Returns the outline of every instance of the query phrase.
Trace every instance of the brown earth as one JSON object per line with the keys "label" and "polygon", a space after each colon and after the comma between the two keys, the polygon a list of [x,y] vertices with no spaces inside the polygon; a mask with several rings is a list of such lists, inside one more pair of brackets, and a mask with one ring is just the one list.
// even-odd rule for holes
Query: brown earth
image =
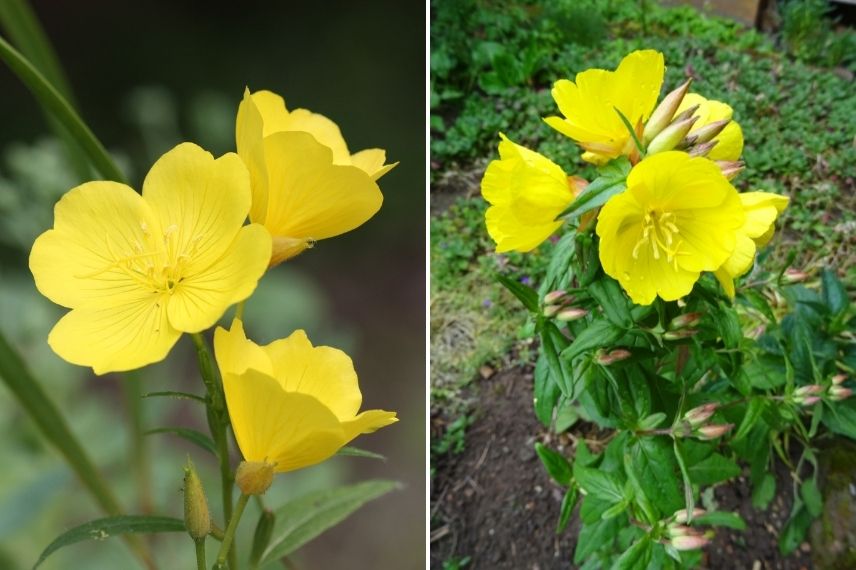
{"label": "brown earth", "polygon": [[[473,423],[467,431],[465,448],[462,453],[438,458],[431,490],[431,569],[442,570],[444,561],[454,558],[471,557],[466,570],[508,569],[519,570],[571,569],[579,522],[575,514],[568,528],[558,537],[554,531],[562,499],[562,491],[547,475],[534,451],[534,443],[550,437],[537,420],[532,409],[532,370],[514,368],[477,383],[471,389]],[[780,492],[767,511],[755,511],[751,505],[751,490],[745,477],[715,489],[714,498],[720,509],[737,511],[747,523],[746,531],[741,532],[719,529],[713,544],[705,549],[704,569],[797,570],[812,568],[810,549],[807,543],[791,556],[784,558],[778,552],[778,533],[787,518],[791,505],[789,475],[783,466],[776,472]],[[597,437],[593,426],[582,424],[566,437]],[[439,414],[432,417],[432,439],[443,434],[444,420]]]}

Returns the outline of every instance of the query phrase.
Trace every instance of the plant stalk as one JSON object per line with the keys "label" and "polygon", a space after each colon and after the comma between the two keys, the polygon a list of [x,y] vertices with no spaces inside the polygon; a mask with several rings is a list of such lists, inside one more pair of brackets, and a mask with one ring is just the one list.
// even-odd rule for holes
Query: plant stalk
{"label": "plant stalk", "polygon": [[205,542],[205,538],[194,540],[195,545],[197,564],[197,570],[207,570],[206,557]]}
{"label": "plant stalk", "polygon": [[230,554],[230,550],[239,521],[248,502],[250,496],[242,493],[238,501],[232,517],[230,518],[229,523],[224,535],[224,538],[218,553],[217,563],[221,565],[225,564],[227,556]]}

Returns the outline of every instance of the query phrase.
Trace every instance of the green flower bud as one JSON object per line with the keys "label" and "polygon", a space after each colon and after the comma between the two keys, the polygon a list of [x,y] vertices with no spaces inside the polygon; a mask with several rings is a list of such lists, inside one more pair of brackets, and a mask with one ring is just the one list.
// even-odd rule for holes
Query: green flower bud
{"label": "green flower bud", "polygon": [[274,528],[275,516],[273,512],[268,509],[264,509],[260,515],[254,534],[250,559],[250,567],[255,568],[258,564],[270,540]]}
{"label": "green flower bud", "polygon": [[697,129],[693,134],[696,138],[696,143],[703,143],[711,141],[722,132],[723,129],[730,123],[731,119],[725,119],[713,122],[712,122]]}
{"label": "green flower bud", "polygon": [[674,149],[684,138],[697,120],[697,117],[691,117],[674,122],[667,127],[655,137],[647,147],[646,154],[650,155]]}
{"label": "green flower bud", "polygon": [[202,484],[189,457],[184,470],[184,514],[185,524],[189,534],[195,540],[202,540],[210,533],[211,527],[210,513]]}
{"label": "green flower bud", "polygon": [[669,125],[689,89],[692,79],[690,78],[680,86],[665,96],[661,102],[652,113],[645,126],[643,133],[643,142],[646,144],[652,140],[665,128]]}

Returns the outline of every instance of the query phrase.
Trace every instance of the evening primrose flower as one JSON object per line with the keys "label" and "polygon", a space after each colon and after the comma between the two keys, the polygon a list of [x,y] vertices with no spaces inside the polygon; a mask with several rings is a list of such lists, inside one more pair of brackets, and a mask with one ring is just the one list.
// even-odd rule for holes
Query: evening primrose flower
{"label": "evening primrose flower", "polygon": [[237,155],[230,153],[216,159],[195,144],[183,143],[166,153],[153,165],[144,182],[142,197],[126,185],[106,181],[90,182],[72,189],[56,204],[54,226],[36,239],[28,262],[38,290],[55,303],[73,309],[58,321],[47,340],[57,355],[74,364],[92,367],[96,374],[134,369],[163,359],[183,332],[198,332],[213,326],[229,305],[249,298],[267,267],[272,241],[265,228],[257,224],[242,226],[251,205],[248,172]]}
{"label": "evening primrose flower", "polygon": [[496,252],[517,251],[526,252],[535,248],[561,227],[563,221],[555,219],[574,199],[581,190],[579,179],[568,177],[560,167],[545,157],[510,141],[504,134],[500,134],[501,140],[499,147],[500,159],[491,161],[480,184],[483,196],[491,205],[485,215],[488,232],[497,245]]}
{"label": "evening primrose flower", "polygon": [[727,295],[733,299],[735,295],[734,279],[746,273],[752,267],[757,249],[767,244],[773,236],[775,219],[782,213],[787,206],[789,201],[787,197],[765,192],[746,192],[738,195],[745,214],[745,222],[737,233],[736,247],[727,260],[714,273]]}
{"label": "evening primrose flower", "polygon": [[246,91],[239,107],[236,124],[236,138],[237,152],[250,171],[252,188],[251,221],[263,224],[273,236],[272,266],[295,256],[314,245],[315,241],[336,236],[354,229],[372,217],[380,208],[383,198],[376,181],[398,164],[385,164],[385,150],[370,148],[351,155],[337,125],[327,118],[303,109],[287,110],[283,98],[269,91]]}
{"label": "evening primrose flower", "polygon": [[594,164],[602,164],[613,158],[634,152],[634,143],[628,130],[616,110],[620,110],[634,128],[641,127],[651,114],[657,102],[665,70],[663,55],[655,50],[639,50],[631,53],[624,58],[615,71],[589,69],[577,74],[574,81],[560,80],[554,84],[552,95],[564,118],[554,116],[545,118],[545,122],[553,128],[574,140],[584,149],[583,159]]}
{"label": "evening primrose flower", "polygon": [[688,133],[689,137],[704,131],[708,126],[719,121],[730,121],[713,139],[716,143],[706,156],[711,160],[720,161],[737,161],[742,153],[744,142],[742,130],[739,124],[732,120],[733,110],[728,104],[714,100],[710,100],[696,93],[687,93],[678,108],[677,114],[698,105],[697,109],[692,116],[698,119]]}
{"label": "evening primrose flower", "polygon": [[737,191],[731,186],[714,163],[706,158],[692,157],[683,152],[668,151],[645,158],[632,169],[627,179],[627,191],[610,198],[599,214],[596,232],[600,238],[599,257],[605,273],[618,280],[635,304],[648,305],[658,296],[668,301],[676,300],[688,294],[702,271],[713,271],[719,268],[734,251],[737,231],[743,225],[745,217]]}
{"label": "evening primrose flower", "polygon": [[351,359],[342,351],[326,346],[313,347],[303,330],[297,330],[289,337],[261,347],[246,338],[241,320],[235,320],[229,331],[218,327],[214,336],[215,355],[222,377],[227,406],[238,445],[247,464],[243,474],[249,486],[265,478],[258,476],[264,465],[269,465],[273,472],[287,472],[316,464],[334,455],[338,450],[360,434],[372,432],[397,421],[395,412],[369,410],[358,414],[362,398]]}

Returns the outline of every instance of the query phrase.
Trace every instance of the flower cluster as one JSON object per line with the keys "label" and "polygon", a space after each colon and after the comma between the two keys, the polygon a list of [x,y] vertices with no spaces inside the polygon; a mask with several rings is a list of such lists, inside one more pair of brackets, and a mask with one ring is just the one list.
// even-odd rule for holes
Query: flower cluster
{"label": "flower cluster", "polygon": [[[348,232],[368,220],[380,207],[383,198],[376,181],[396,165],[385,165],[385,151],[371,148],[351,155],[337,126],[331,120],[303,109],[288,112],[282,98],[268,91],[246,92],[238,111],[236,130],[237,152],[217,158],[193,143],[182,143],[163,155],[148,172],[140,194],[124,184],[104,181],[88,182],[69,191],[56,205],[54,226],[36,239],[28,261],[38,290],[55,303],[71,309],[52,329],[47,342],[60,357],[74,364],[91,367],[96,374],[130,370],[163,360],[183,333],[199,333],[214,326],[229,306],[247,300],[268,268],[298,254],[319,240]],[[276,471],[288,471],[322,461],[359,434],[396,422],[394,413],[374,411],[356,415],[361,399],[354,368],[346,354],[328,347],[313,347],[302,330],[262,348],[245,339],[241,321],[236,320],[231,331],[217,330],[215,353],[221,369],[226,402],[240,448],[247,462],[266,462]]]}
{"label": "flower cluster", "polygon": [[[756,251],[772,238],[775,220],[788,204],[788,198],[765,192],[739,192],[729,181],[742,170],[743,134],[730,106],[689,91],[690,80],[666,95],[657,105],[665,71],[663,54],[652,50],[638,50],[626,56],[614,71],[590,69],[577,74],[574,81],[558,80],[551,92],[562,116],[547,117],[544,122],[582,147],[582,159],[599,166],[629,161],[629,172],[623,180],[612,181],[613,191],[601,208],[586,215],[597,217],[595,232],[599,239],[599,258],[605,273],[619,282],[635,304],[649,305],[658,297],[671,302],[688,295],[703,272],[713,272],[728,297],[735,297],[734,280],[751,270]],[[497,251],[530,251],[565,225],[565,213],[574,210],[575,204],[592,199],[587,194],[606,187],[567,175],[562,168],[542,155],[514,143],[501,134],[500,159],[489,164],[482,181],[482,195],[491,205],[486,214],[487,230],[497,245]],[[584,216],[577,228],[582,232],[589,223]]]}

